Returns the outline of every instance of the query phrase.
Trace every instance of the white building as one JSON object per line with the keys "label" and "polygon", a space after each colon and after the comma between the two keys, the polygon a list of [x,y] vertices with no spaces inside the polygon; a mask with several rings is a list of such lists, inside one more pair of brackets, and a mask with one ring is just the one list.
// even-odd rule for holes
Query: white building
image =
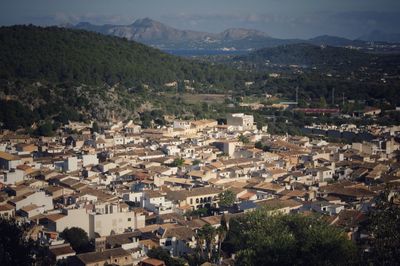
{"label": "white building", "polygon": [[69,157],[64,161],[64,165],[63,167],[65,172],[73,172],[78,170],[78,161],[77,157]]}
{"label": "white building", "polygon": [[49,230],[60,232],[67,228],[76,227],[80,227],[88,234],[89,238],[95,238],[97,234],[101,236],[107,236],[112,233],[119,234],[123,233],[128,230],[132,230],[146,226],[145,225],[145,216],[141,213],[129,211],[127,206],[125,207],[115,204],[97,204],[96,207],[95,212],[88,211],[84,208],[80,209],[66,209],[62,210],[62,213],[51,214],[42,219],[41,218],[41,223],[45,225]]}
{"label": "white building", "polygon": [[159,215],[161,214],[172,213],[173,211],[173,206],[172,201],[166,199],[164,195],[156,191],[144,191],[142,201],[142,207],[155,213]]}
{"label": "white building", "polygon": [[52,197],[47,195],[46,195],[44,191],[39,191],[35,192],[30,192],[26,194],[19,196],[15,197],[9,201],[10,204],[14,206],[17,211],[23,207],[34,204],[40,207],[44,207],[45,211],[54,209],[53,208],[53,204]]}
{"label": "white building", "polygon": [[227,114],[227,125],[229,126],[233,126],[238,130],[252,130],[256,128],[256,127],[254,124],[254,119],[253,115],[247,115],[243,113],[235,113],[231,114]]}
{"label": "white building", "polygon": [[191,123],[190,121],[182,120],[174,120],[173,124],[173,128],[175,129],[179,128],[180,129],[189,129],[191,127]]}
{"label": "white building", "polygon": [[10,170],[11,169],[15,168],[19,165],[21,164],[21,160],[19,156],[10,154],[10,153],[0,151],[0,169]]}
{"label": "white building", "polygon": [[84,167],[88,165],[96,165],[100,162],[99,161],[96,154],[86,154],[88,155],[83,155],[82,158],[83,167]]}
{"label": "white building", "polygon": [[124,233],[125,231],[143,227],[145,226],[145,216],[141,213],[130,211],[128,210],[128,206],[124,207],[120,205],[114,204],[108,204],[101,206],[96,206],[96,214],[91,214],[92,225],[89,235],[93,237],[96,233],[102,236],[107,236],[113,233],[118,234]]}
{"label": "white building", "polygon": [[10,171],[6,171],[2,173],[0,171],[0,182],[7,185],[14,185],[24,180],[24,171],[17,169],[11,169]]}

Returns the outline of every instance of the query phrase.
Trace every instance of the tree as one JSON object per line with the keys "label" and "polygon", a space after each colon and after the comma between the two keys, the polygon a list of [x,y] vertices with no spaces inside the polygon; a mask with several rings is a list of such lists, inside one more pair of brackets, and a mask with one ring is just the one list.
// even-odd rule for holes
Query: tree
{"label": "tree", "polygon": [[16,223],[14,220],[9,220],[0,218],[0,265],[31,265],[34,261],[35,248],[35,244],[30,240],[26,240],[24,236],[24,228]]}
{"label": "tree", "polygon": [[205,207],[206,208],[199,208],[190,212],[189,212],[186,214],[185,215],[189,217],[203,217],[211,215],[211,212],[209,208]]}
{"label": "tree", "polygon": [[92,133],[96,132],[99,133],[100,131],[99,130],[99,126],[97,122],[95,120],[95,123],[94,121],[91,129]]}
{"label": "tree", "polygon": [[208,261],[210,261],[215,252],[215,240],[217,233],[216,229],[209,224],[204,224],[203,227],[198,230],[197,235],[199,247],[203,258],[207,260]]}
{"label": "tree", "polygon": [[222,215],[221,220],[221,225],[217,228],[218,242],[218,253],[217,260],[218,262],[221,256],[222,244],[224,241],[227,235],[228,230],[227,225],[226,219],[225,215]]}
{"label": "tree", "polygon": [[327,104],[325,97],[321,96],[318,103],[318,107],[323,108],[324,108],[328,105]]}
{"label": "tree", "polygon": [[67,228],[59,235],[65,240],[70,243],[71,247],[78,253],[82,253],[91,251],[92,249],[87,233],[82,229],[78,227],[70,227],[72,228]]}
{"label": "tree", "polygon": [[369,223],[367,227],[371,233],[373,237],[371,241],[371,250],[366,259],[366,264],[381,265],[398,265],[400,256],[400,208],[395,204],[388,200],[389,191],[385,191],[381,196],[376,209],[372,211],[369,217]]}
{"label": "tree", "polygon": [[239,135],[238,140],[244,144],[248,144],[250,142],[248,137],[247,137],[242,134],[240,134],[240,137]]}
{"label": "tree", "polygon": [[344,232],[337,228],[329,225],[316,217],[307,217],[299,215],[294,215],[272,214],[266,210],[262,209],[250,213],[238,218],[231,219],[228,234],[226,240],[225,250],[229,252],[233,252],[237,254],[237,260],[235,265],[350,265],[354,263],[356,259],[356,251],[355,246],[346,236]]}
{"label": "tree", "polygon": [[173,163],[172,161],[172,166],[175,167],[182,167],[184,164],[185,160],[181,157],[179,158],[174,159]]}
{"label": "tree", "polygon": [[185,265],[185,261],[183,259],[179,258],[172,258],[169,252],[166,250],[160,247],[156,248],[154,248],[148,251],[147,255],[148,257],[157,259],[161,260],[165,262],[166,266],[181,266]]}
{"label": "tree", "polygon": [[54,134],[52,123],[50,121],[46,121],[46,122],[39,126],[37,130],[37,135],[42,136],[53,136]]}
{"label": "tree", "polygon": [[219,194],[219,205],[222,207],[232,207],[236,200],[236,195],[231,190],[227,190],[222,192]]}
{"label": "tree", "polygon": [[263,149],[263,145],[262,141],[257,141],[255,144],[255,148],[259,149]]}
{"label": "tree", "polygon": [[200,161],[202,160],[197,159],[193,160],[192,164],[193,166],[198,165],[202,162]]}

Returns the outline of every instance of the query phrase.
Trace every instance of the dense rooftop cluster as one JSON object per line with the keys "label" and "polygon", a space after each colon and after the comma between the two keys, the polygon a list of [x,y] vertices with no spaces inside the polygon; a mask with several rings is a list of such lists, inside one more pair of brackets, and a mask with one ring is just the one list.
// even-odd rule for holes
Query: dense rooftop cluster
{"label": "dense rooftop cluster", "polygon": [[[199,240],[208,227],[217,229],[231,220],[261,208],[272,214],[278,213],[303,215],[320,214],[324,221],[345,231],[349,239],[359,244],[370,237],[360,226],[382,192],[391,186],[390,199],[397,205],[400,179],[400,164],[396,161],[400,147],[397,129],[371,131],[374,140],[349,144],[331,143],[321,139],[298,136],[275,136],[268,133],[266,126],[261,130],[255,126],[253,116],[237,113],[227,115],[226,124],[219,124],[214,120],[170,120],[167,126],[156,129],[143,129],[131,121],[104,124],[94,130],[94,124],[69,123],[53,137],[31,137],[4,130],[0,136],[0,215],[27,225],[26,237],[41,242],[55,261],[66,261],[80,265],[93,265],[100,263],[127,265],[163,265],[163,261],[148,257],[148,253],[159,247],[167,251],[173,257],[185,257],[208,245],[207,238],[204,243]],[[74,250],[65,232],[76,227],[80,227],[92,242],[92,251]],[[234,257],[219,253],[221,260],[226,265],[234,262]],[[216,245],[223,241],[221,235],[215,234],[215,241],[210,241]]]}

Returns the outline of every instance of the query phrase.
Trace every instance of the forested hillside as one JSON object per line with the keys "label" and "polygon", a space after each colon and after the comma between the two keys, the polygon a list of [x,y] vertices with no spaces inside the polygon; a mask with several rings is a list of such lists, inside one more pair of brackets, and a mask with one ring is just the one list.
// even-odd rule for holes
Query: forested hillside
{"label": "forested hillside", "polygon": [[[250,75],[228,67],[176,57],[138,43],[117,37],[106,36],[91,32],[54,27],[13,26],[0,28],[0,127],[11,129],[28,128],[32,125],[34,130],[41,134],[38,130],[43,126],[47,129],[53,129],[69,121],[94,120],[106,121],[112,118],[121,119],[140,119],[153,110],[159,110],[153,114],[172,113],[192,114],[202,106],[188,106],[170,97],[163,97],[163,93],[175,94],[183,92],[188,88],[196,92],[218,93],[241,88]],[[175,82],[173,87],[164,84]]]}
{"label": "forested hillside", "polygon": [[228,87],[235,86],[235,80],[239,79],[241,76],[225,67],[216,67],[206,63],[202,63],[179,58],[164,53],[160,51],[135,42],[120,38],[102,35],[91,32],[53,27],[44,28],[31,26],[0,27],[0,78],[10,80],[19,78],[37,80],[41,79],[54,82],[76,81],[88,84],[98,84],[105,83],[112,85],[121,82],[129,86],[142,84],[159,85],[176,80],[194,80],[201,83],[216,84]]}
{"label": "forested hillside", "polygon": [[291,45],[285,45],[272,48],[264,48],[243,56],[238,57],[234,60],[242,60],[257,63],[268,61],[274,64],[295,64],[309,66],[315,65],[320,66],[324,65],[329,66],[338,66],[370,64],[368,63],[378,56],[364,53],[355,50],[329,46],[317,46],[309,44],[293,44]]}

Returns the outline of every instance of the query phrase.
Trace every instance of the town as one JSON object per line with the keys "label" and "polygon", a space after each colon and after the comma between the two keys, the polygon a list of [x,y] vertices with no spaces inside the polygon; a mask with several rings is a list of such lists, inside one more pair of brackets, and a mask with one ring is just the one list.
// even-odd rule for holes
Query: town
{"label": "town", "polygon": [[[270,213],[320,215],[331,226],[338,227],[345,232],[348,239],[356,243],[366,243],[370,235],[362,230],[361,224],[365,221],[367,212],[375,206],[377,198],[388,189],[388,200],[399,205],[400,165],[397,160],[400,148],[398,127],[387,127],[369,131],[373,138],[369,141],[348,143],[330,142],[317,134],[313,136],[270,135],[267,126],[258,129],[251,114],[232,113],[227,115],[225,124],[218,124],[217,120],[182,120],[169,118],[167,126],[146,129],[130,121],[99,124],[71,122],[58,129],[57,134],[51,137],[34,137],[5,130],[0,134],[0,216],[4,219],[14,219],[25,226],[25,237],[38,242],[46,249],[53,264],[67,262],[72,265],[165,265],[165,261],[149,257],[148,253],[155,249],[165,250],[172,258],[187,257],[207,245],[198,240],[206,227],[218,230],[222,223],[262,208]],[[90,242],[90,248],[82,248],[68,241],[68,230],[82,230]],[[233,265],[235,259],[233,255],[217,257],[220,265]],[[214,234],[212,244],[216,250],[223,240],[219,234]]]}

